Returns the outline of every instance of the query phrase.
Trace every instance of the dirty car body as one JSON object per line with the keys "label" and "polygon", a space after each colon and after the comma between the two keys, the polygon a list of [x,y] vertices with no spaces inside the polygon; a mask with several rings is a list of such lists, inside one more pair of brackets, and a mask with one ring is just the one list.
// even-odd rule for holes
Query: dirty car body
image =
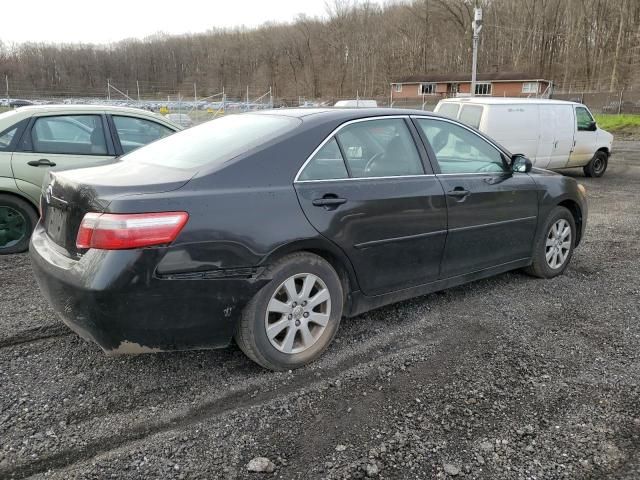
{"label": "dirty car body", "polygon": [[[41,200],[42,217],[31,240],[31,256],[37,280],[44,294],[71,329],[100,345],[106,352],[122,353],[223,347],[229,345],[246,304],[270,282],[269,266],[293,252],[311,252],[330,262],[344,284],[344,316],[353,316],[380,306],[532,264],[532,246],[546,216],[560,204],[574,212],[577,230],[574,241],[577,246],[586,226],[587,204],[575,180],[542,170],[514,174],[509,168],[510,154],[477,131],[459,125],[503,156],[505,166],[474,173],[444,173],[420,120],[443,120],[458,126],[457,122],[419,111],[386,109],[326,110],[295,109],[243,114],[213,121],[144,147],[112,165],[49,174]],[[166,243],[138,248],[81,248],[78,231],[87,214],[136,215],[156,212],[186,212],[188,219],[175,238]],[[369,158],[367,151],[398,138],[399,127],[418,165],[401,175]],[[319,170],[312,162],[337,137],[341,154],[354,160],[345,174],[335,172],[335,159],[321,159]],[[378,137],[353,145],[345,129],[365,127],[369,121],[384,121],[365,133]],[[408,155],[406,147],[394,150],[395,155]]]}

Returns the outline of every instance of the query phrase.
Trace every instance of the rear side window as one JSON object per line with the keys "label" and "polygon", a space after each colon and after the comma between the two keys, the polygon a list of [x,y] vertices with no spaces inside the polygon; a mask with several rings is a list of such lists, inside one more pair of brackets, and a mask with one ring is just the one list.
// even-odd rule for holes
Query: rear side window
{"label": "rear side window", "polygon": [[323,146],[313,157],[301,173],[299,177],[300,181],[317,180],[343,179],[348,177],[348,175],[344,161],[335,138],[333,138]]}
{"label": "rear side window", "polygon": [[450,118],[456,119],[457,117],[460,106],[454,103],[442,103],[436,113],[446,116]]}
{"label": "rear side window", "polygon": [[293,130],[301,123],[300,119],[289,117],[267,114],[239,114],[228,116],[205,123],[162,139],[126,155],[122,160],[141,162],[170,167],[185,169],[220,165],[257,146]]}
{"label": "rear side window", "polygon": [[410,133],[403,119],[381,119],[358,122],[343,128],[337,135],[339,141],[342,147],[352,178],[414,175],[424,174],[424,170],[417,149]]}
{"label": "rear side window", "polygon": [[483,108],[482,106],[472,105],[464,105],[461,110],[459,120],[467,125],[472,126],[470,127],[478,128],[480,124],[482,116]]}
{"label": "rear side window", "polygon": [[107,155],[107,149],[102,121],[102,117],[98,115],[66,115],[64,116],[50,116],[37,118],[31,130],[31,140],[33,152],[40,153],[82,155]]}
{"label": "rear side window", "polygon": [[124,116],[113,116],[112,118],[124,153],[128,153],[142,146],[169,135],[174,131],[155,122],[144,119]]}

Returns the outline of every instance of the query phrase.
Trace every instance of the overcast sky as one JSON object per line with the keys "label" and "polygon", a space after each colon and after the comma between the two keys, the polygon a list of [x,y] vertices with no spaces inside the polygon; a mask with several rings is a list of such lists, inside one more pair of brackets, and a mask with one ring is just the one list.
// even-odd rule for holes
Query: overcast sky
{"label": "overcast sky", "polygon": [[131,37],[140,38],[159,32],[175,34],[202,32],[214,27],[257,26],[268,21],[288,22],[302,12],[309,16],[323,16],[327,10],[325,0],[114,0],[99,1],[93,0],[0,0],[0,40],[8,43],[29,41],[60,42],[108,43]]}

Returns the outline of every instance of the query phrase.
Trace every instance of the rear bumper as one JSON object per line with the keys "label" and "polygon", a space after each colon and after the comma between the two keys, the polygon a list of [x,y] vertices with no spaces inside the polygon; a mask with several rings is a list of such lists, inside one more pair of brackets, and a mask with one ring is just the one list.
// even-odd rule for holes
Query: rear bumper
{"label": "rear bumper", "polygon": [[165,248],[110,251],[90,250],[79,260],[70,259],[61,253],[39,224],[31,238],[30,255],[35,275],[43,294],[68,326],[84,338],[95,342],[107,353],[138,353],[223,347],[229,345],[244,306],[267,281],[253,278],[196,279],[162,279],[155,275],[155,267],[166,252]]}

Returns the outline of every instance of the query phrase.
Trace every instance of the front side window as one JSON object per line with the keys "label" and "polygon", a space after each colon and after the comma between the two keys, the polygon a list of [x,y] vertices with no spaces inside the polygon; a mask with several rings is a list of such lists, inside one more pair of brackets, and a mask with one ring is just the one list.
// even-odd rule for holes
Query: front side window
{"label": "front side window", "polygon": [[491,95],[492,90],[490,82],[483,82],[479,83],[476,83],[475,88],[475,94],[478,95]]}
{"label": "front side window", "polygon": [[123,116],[113,116],[113,121],[124,153],[128,153],[140,147],[159,139],[174,133],[172,130],[155,122],[139,118]]}
{"label": "front side window", "polygon": [[426,95],[435,94],[435,84],[433,83],[423,83],[419,85],[419,94],[422,95]]}
{"label": "front side window", "polygon": [[66,154],[75,155],[107,155],[107,148],[102,121],[102,117],[98,115],[67,115],[63,116],[50,116],[37,118],[31,130],[31,140],[33,151],[37,153]]}
{"label": "front side window", "polygon": [[451,122],[433,119],[417,119],[418,126],[424,133],[435,154],[441,173],[446,174],[469,173],[500,172],[505,171],[502,155],[498,150],[478,135],[464,127]]}
{"label": "front side window", "polygon": [[589,112],[585,107],[576,107],[576,111],[577,127],[579,131],[587,131],[591,130],[591,126],[593,121],[593,118]]}
{"label": "front side window", "polygon": [[298,179],[301,181],[341,179],[349,177],[348,175],[344,161],[335,138],[333,138],[323,146],[313,157],[301,173]]}
{"label": "front side window", "polygon": [[16,126],[11,127],[3,132],[0,133],[0,151],[6,151],[10,146],[18,130],[18,125],[14,125]]}
{"label": "front side window", "polygon": [[341,145],[352,176],[356,178],[413,175],[423,174],[424,170],[415,144],[404,119],[389,119],[369,120],[352,124],[342,129],[336,136]]}

